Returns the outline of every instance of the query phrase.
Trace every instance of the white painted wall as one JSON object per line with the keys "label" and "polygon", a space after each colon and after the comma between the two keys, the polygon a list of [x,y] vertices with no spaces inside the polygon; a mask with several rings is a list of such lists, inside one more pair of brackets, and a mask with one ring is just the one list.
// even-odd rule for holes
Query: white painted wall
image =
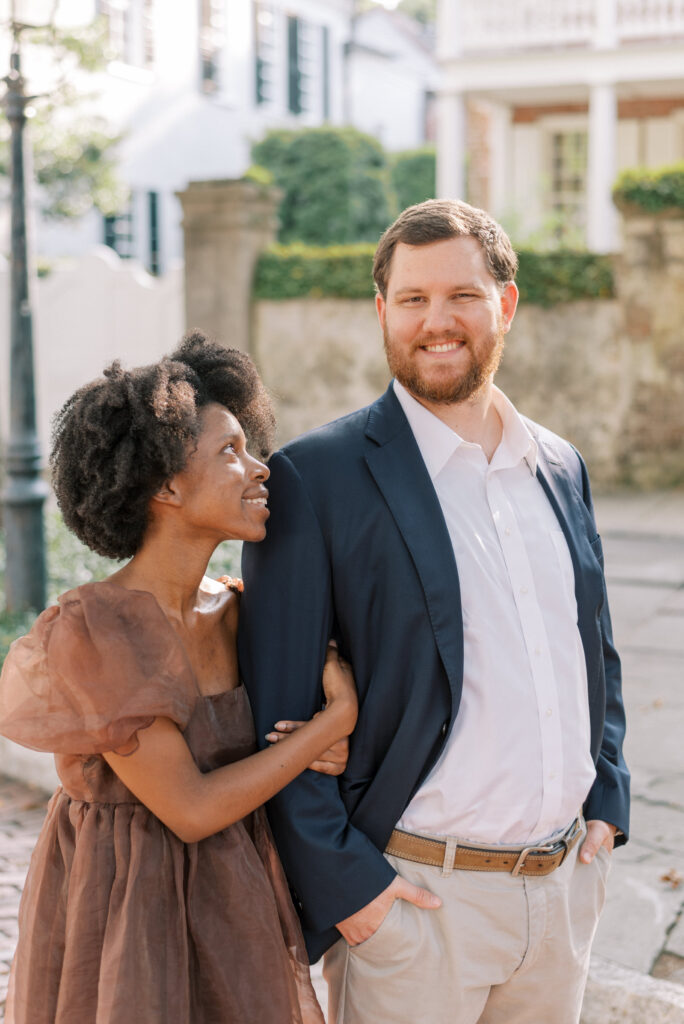
{"label": "white painted wall", "polygon": [[[34,357],[36,381],[38,431],[44,456],[48,453],[51,418],[73,391],[82,384],[99,376],[107,365],[117,358],[129,366],[155,361],[175,347],[184,330],[183,271],[178,265],[159,278],[150,277],[136,262],[122,260],[110,249],[101,245],[68,267],[58,269],[34,283]],[[9,356],[7,330],[0,332],[0,395],[8,395]],[[9,287],[7,265],[0,266],[0,325],[9,323],[8,293]],[[7,437],[7,401],[0,402],[0,442]]]}
{"label": "white painted wall", "polygon": [[360,129],[378,137],[386,148],[393,151],[415,148],[425,143],[426,92],[435,90],[437,83],[436,64],[425,42],[421,42],[406,24],[404,19],[393,12],[377,9],[357,17],[354,22],[353,45],[348,58],[349,120]]}

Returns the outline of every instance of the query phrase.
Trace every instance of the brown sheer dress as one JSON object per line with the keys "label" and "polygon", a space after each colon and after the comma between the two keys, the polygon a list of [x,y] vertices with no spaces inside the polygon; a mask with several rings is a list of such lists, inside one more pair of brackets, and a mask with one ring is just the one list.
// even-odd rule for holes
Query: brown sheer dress
{"label": "brown sheer dress", "polygon": [[181,729],[200,770],[207,771],[245,757],[256,749],[251,713],[243,686],[209,697],[200,695],[183,646],[151,594],[96,582],[66,593],[40,616],[29,635],[14,642],[0,679],[0,732],[25,746],[54,752],[61,785],[52,798],[31,863],[21,904],[19,940],[10,981],[5,1024],[324,1024],[311,986],[302,937],[263,809],[199,843],[184,844],[122,784],[101,755],[106,751],[135,749],[137,731],[150,725],[156,716],[170,717]]}

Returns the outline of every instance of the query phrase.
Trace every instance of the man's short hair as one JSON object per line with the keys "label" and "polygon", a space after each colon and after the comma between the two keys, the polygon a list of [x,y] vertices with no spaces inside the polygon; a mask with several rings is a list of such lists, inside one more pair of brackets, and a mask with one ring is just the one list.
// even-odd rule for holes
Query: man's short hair
{"label": "man's short hair", "polygon": [[481,245],[488,270],[502,288],[510,281],[514,280],[518,265],[518,259],[510,241],[503,229],[489,214],[462,201],[449,199],[432,199],[405,209],[381,237],[374,257],[373,276],[378,291],[385,299],[394,250],[398,243],[418,246],[456,237],[470,236],[476,238]]}

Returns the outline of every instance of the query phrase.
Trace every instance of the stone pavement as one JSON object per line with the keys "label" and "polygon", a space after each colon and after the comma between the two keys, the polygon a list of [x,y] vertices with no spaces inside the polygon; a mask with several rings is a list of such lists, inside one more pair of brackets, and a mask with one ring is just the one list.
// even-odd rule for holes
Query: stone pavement
{"label": "stone pavement", "polygon": [[44,818],[47,799],[43,791],[0,775],[0,1022],[4,1017],[4,1008],[8,976],[17,936],[17,914],[20,897],[30,857]]}
{"label": "stone pavement", "polygon": [[617,646],[623,661],[624,694],[629,720],[624,752],[632,773],[632,817],[630,842],[614,856],[607,901],[594,947],[596,953],[621,965],[684,984],[684,706],[684,491],[669,494],[603,498],[597,501],[597,522],[604,541],[608,590]]}
{"label": "stone pavement", "polygon": [[[597,521],[604,540],[609,594],[617,643],[623,659],[628,725],[626,753],[633,777],[632,837],[629,844],[615,853],[609,885],[607,902],[596,939],[584,1024],[684,1022],[684,490],[667,494],[614,496],[597,499]],[[0,1022],[7,974],[16,936],[16,910],[29,857],[44,814],[45,797],[40,790],[0,779]],[[322,1002],[325,988],[318,965],[312,971]],[[668,979],[672,984],[653,982],[653,978]]]}

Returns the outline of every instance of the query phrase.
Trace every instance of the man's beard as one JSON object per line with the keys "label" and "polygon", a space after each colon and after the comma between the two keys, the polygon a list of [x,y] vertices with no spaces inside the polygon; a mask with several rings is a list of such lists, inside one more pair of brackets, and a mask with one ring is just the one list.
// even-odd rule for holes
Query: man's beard
{"label": "man's beard", "polygon": [[[467,401],[479,392],[498,368],[504,351],[505,334],[502,322],[485,342],[483,354],[479,359],[465,339],[467,349],[470,355],[470,364],[457,378],[447,372],[443,376],[429,380],[422,377],[414,362],[393,348],[386,322],[383,331],[385,352],[390,372],[416,398],[439,404],[455,404]],[[436,338],[418,339],[413,348],[413,352],[423,344],[439,344],[463,340],[463,334],[446,333]]]}

